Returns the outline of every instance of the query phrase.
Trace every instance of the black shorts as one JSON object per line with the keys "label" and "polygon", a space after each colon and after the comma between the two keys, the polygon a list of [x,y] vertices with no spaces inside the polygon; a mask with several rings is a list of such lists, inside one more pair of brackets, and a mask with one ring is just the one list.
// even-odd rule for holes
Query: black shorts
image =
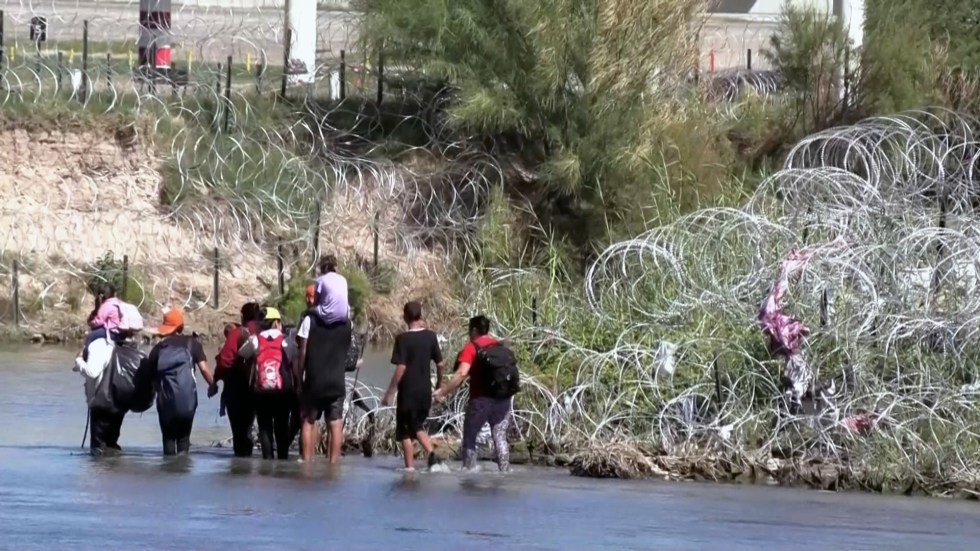
{"label": "black shorts", "polygon": [[424,424],[429,415],[429,408],[396,408],[396,440],[415,439],[417,433],[424,430]]}
{"label": "black shorts", "polygon": [[345,397],[342,395],[338,397],[334,397],[307,399],[304,398],[302,402],[302,415],[305,421],[313,422],[319,419],[322,415],[327,422],[341,420],[343,416],[343,409]]}

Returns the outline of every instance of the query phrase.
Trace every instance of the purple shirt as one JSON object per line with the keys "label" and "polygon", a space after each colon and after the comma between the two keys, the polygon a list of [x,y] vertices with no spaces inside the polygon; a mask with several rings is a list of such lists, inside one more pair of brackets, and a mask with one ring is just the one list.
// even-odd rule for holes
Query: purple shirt
{"label": "purple shirt", "polygon": [[326,323],[334,323],[348,321],[350,317],[348,294],[348,285],[346,279],[336,272],[330,272],[317,278],[315,290],[316,310],[317,316]]}

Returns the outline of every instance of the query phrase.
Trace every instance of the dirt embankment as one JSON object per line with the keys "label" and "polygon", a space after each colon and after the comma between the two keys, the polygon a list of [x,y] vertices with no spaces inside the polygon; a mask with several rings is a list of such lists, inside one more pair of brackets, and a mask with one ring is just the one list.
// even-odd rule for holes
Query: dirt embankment
{"label": "dirt embankment", "polygon": [[[40,132],[15,130],[0,132],[0,213],[0,332],[10,338],[71,339],[80,333],[92,300],[85,287],[95,262],[109,252],[117,259],[127,256],[131,272],[138,278],[144,297],[141,310],[154,319],[164,305],[180,305],[188,312],[189,326],[205,335],[218,335],[224,323],[235,319],[243,301],[267,299],[278,276],[276,260],[264,244],[230,235],[216,236],[201,229],[200,216],[175,215],[161,203],[163,157],[140,143],[118,143],[111,133],[96,130],[81,132]],[[382,235],[382,256],[394,274],[388,292],[374,294],[367,307],[370,324],[391,330],[397,327],[401,303],[410,298],[430,300],[445,288],[445,283],[417,276],[419,266],[442,268],[446,263],[433,253],[407,255]],[[349,200],[342,209],[325,213],[320,239],[321,250],[333,252],[344,258],[371,258],[374,240],[371,230],[374,213],[367,205],[353,209]],[[214,243],[220,243],[219,309],[213,308]],[[12,282],[16,265],[19,285],[19,315],[15,317]],[[221,209],[209,211],[220,217]]]}

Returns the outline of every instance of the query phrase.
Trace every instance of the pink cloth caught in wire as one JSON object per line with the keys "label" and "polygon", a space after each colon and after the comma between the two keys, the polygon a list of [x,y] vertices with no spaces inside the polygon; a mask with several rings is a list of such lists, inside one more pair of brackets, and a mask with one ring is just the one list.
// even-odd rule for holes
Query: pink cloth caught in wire
{"label": "pink cloth caught in wire", "polygon": [[[793,250],[781,264],[779,273],[771,291],[760,309],[758,319],[764,334],[768,337],[771,353],[785,357],[784,380],[787,385],[786,391],[793,402],[800,406],[802,398],[813,383],[814,373],[804,358],[802,349],[809,331],[802,321],[784,313],[786,295],[788,291],[790,279],[801,273],[815,253],[816,249],[808,250]],[[829,244],[830,249],[846,247],[846,242],[840,237]]]}
{"label": "pink cloth caught in wire", "polygon": [[786,356],[792,356],[798,353],[809,331],[802,321],[786,314],[782,311],[785,306],[785,298],[789,285],[789,279],[801,272],[813,255],[813,251],[805,252],[793,250],[783,262],[778,276],[772,290],[761,307],[758,318],[764,334],[769,336],[771,353]]}

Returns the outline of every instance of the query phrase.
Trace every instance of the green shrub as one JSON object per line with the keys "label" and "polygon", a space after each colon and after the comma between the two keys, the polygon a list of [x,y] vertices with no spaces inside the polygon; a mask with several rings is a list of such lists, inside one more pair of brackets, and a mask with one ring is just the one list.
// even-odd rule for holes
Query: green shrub
{"label": "green shrub", "polygon": [[88,267],[85,279],[87,289],[95,297],[109,285],[115,286],[117,297],[122,300],[139,306],[144,304],[149,298],[147,294],[147,287],[143,282],[143,275],[131,265],[125,266],[124,260],[116,259],[110,250],[94,263]]}
{"label": "green shrub", "polygon": [[862,50],[857,102],[861,115],[867,115],[897,112],[920,107],[931,102],[938,72],[933,54],[928,25],[921,24],[928,11],[922,4],[922,0],[869,0],[867,6],[864,46]]}
{"label": "green shrub", "polygon": [[286,287],[285,294],[281,297],[272,297],[267,301],[271,304],[277,304],[281,314],[284,318],[284,323],[288,324],[297,323],[301,316],[307,308],[305,291],[308,283],[304,277],[292,277]]}
{"label": "green shrub", "polygon": [[805,134],[822,130],[839,122],[844,110],[839,85],[844,80],[855,80],[847,65],[852,45],[840,19],[833,15],[819,11],[813,7],[794,7],[787,4],[781,13],[779,29],[771,38],[769,47],[763,50],[763,55],[781,75],[788,101],[793,105],[799,130]]}
{"label": "green shrub", "polygon": [[348,288],[348,297],[355,323],[362,323],[366,320],[367,312],[367,307],[373,292],[370,278],[362,269],[354,267],[342,267],[339,272],[347,278]]}
{"label": "green shrub", "polygon": [[[445,81],[454,92],[447,108],[448,127],[481,140],[467,142],[492,144],[493,154],[508,158],[511,164],[525,167],[530,178],[504,178],[508,191],[525,198],[544,227],[574,248],[583,258],[606,242],[611,228],[624,235],[644,229],[643,219],[671,211],[669,192],[683,192],[681,200],[692,204],[707,194],[716,186],[713,172],[714,151],[704,151],[715,141],[696,126],[684,127],[684,106],[650,85],[666,75],[686,75],[695,56],[689,29],[703,11],[703,2],[686,0],[671,2],[632,2],[627,6],[570,0],[545,3],[510,0],[490,3],[470,0],[447,3],[430,0],[368,0],[361,3],[361,36],[372,57],[381,50],[390,64],[404,66],[435,81]],[[663,168],[670,163],[685,175],[674,188]],[[636,205],[654,205],[652,214]],[[489,180],[500,179],[496,170]]]}
{"label": "green shrub", "polygon": [[378,266],[369,270],[361,270],[371,275],[369,277],[371,290],[375,293],[385,295],[391,294],[394,290],[397,283],[398,274],[397,270],[392,264],[385,262],[380,262]]}

